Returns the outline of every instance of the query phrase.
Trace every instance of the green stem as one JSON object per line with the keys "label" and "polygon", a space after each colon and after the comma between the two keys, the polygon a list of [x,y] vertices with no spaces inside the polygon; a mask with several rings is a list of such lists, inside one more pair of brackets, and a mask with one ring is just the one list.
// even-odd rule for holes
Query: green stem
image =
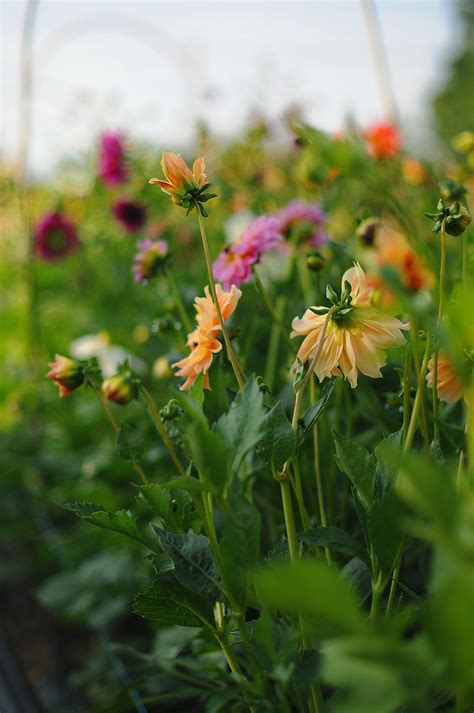
{"label": "green stem", "polygon": [[[417,383],[419,382],[420,368],[418,350],[418,343],[417,332],[414,320],[410,318],[410,334],[412,342],[413,361]],[[421,430],[423,437],[425,449],[429,449],[429,438],[424,398],[422,399],[420,409]]]}
{"label": "green stem", "polygon": [[410,345],[408,341],[406,348],[406,352],[403,379],[403,441],[405,441],[407,433],[409,420],[410,400],[411,367],[412,362],[411,357]]}
{"label": "green stem", "polygon": [[[119,430],[119,426],[108,406],[106,399],[103,396],[100,390],[93,380],[88,377],[87,382],[92,388],[105,415],[110,422],[116,434]],[[131,464],[136,473],[139,475],[144,484],[149,484],[149,480],[142,468],[136,461],[132,461]]]}
{"label": "green stem", "polygon": [[[327,528],[327,518],[324,500],[324,493],[322,483],[320,461],[318,424],[316,422],[313,427],[313,441],[314,465],[320,520],[322,526]],[[312,374],[310,382],[310,402],[312,406],[316,401],[316,395],[314,374]],[[332,564],[331,554],[329,548],[325,547],[325,553],[328,564]]]}
{"label": "green stem", "polygon": [[166,274],[170,288],[174,298],[176,306],[177,311],[180,319],[187,333],[191,332],[193,327],[186,311],[180,292],[178,288],[172,272],[169,269]]}
{"label": "green stem", "polygon": [[298,505],[301,522],[304,530],[310,529],[311,525],[310,519],[304,503],[303,488],[302,490],[301,475],[297,456],[293,461],[294,486],[294,490]]}
{"label": "green stem", "polygon": [[438,325],[441,321],[443,316],[445,299],[445,286],[446,264],[446,240],[445,221],[443,220],[441,225],[440,236],[440,261],[439,284],[438,318]]}
{"label": "green stem", "polygon": [[223,318],[217,295],[215,283],[212,268],[212,263],[209,250],[208,242],[203,219],[198,206],[196,203],[196,209],[205,258],[208,273],[209,285],[213,302],[216,309],[220,327],[224,340],[228,356],[232,366],[239,388],[243,388],[246,378],[240,366],[234,353],[226,327]]}
{"label": "green stem", "polygon": [[140,392],[144,399],[148,407],[149,412],[153,422],[181,476],[186,476],[186,471],[176,452],[174,445],[168,434],[150,393],[144,386],[140,386]]}
{"label": "green stem", "polygon": [[[264,379],[271,393],[273,389],[274,385],[280,339],[280,329],[277,323],[273,323],[272,325],[269,343],[264,374]],[[275,311],[280,321],[284,311],[286,300],[283,296],[277,296]]]}
{"label": "green stem", "polygon": [[278,327],[285,341],[292,351],[294,351],[294,344],[292,343],[287,330],[284,325],[280,317],[274,308],[262,282],[256,266],[254,266],[253,272],[256,285],[259,293],[266,307],[274,322]]}
{"label": "green stem", "polygon": [[[410,449],[415,434],[423,395],[424,385],[427,368],[431,347],[431,335],[428,334],[423,360],[420,371],[415,399],[406,437],[404,442],[403,449],[404,454]],[[386,614],[388,616],[393,608],[397,587],[397,583],[399,576],[405,541],[403,537],[395,562],[387,605]]]}

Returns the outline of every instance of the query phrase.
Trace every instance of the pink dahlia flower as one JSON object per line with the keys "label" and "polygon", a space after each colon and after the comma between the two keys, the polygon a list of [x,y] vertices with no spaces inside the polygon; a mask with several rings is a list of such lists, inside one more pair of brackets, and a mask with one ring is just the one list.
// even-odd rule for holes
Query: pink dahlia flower
{"label": "pink dahlia flower", "polygon": [[140,230],[145,224],[147,216],[147,211],[146,206],[133,200],[123,199],[119,199],[114,205],[112,210],[115,217],[125,230],[130,233],[134,233]]}
{"label": "pink dahlia flower", "polygon": [[106,132],[101,136],[100,143],[99,166],[99,174],[104,184],[108,186],[114,186],[122,184],[127,179],[127,169],[124,163],[124,149],[122,136],[116,132]]}
{"label": "pink dahlia flower", "polygon": [[229,290],[233,284],[238,287],[249,280],[252,274],[252,266],[260,260],[262,254],[272,249],[282,242],[283,237],[279,229],[279,224],[276,218],[269,216],[261,216],[249,223],[239,240],[226,247],[219,255],[213,266],[214,275],[223,285],[225,290]]}
{"label": "pink dahlia flower", "polygon": [[64,257],[75,251],[80,245],[75,225],[61,214],[58,212],[53,212],[45,215],[38,223],[34,229],[35,249],[40,258],[46,261],[54,261]]}
{"label": "pink dahlia flower", "polygon": [[319,205],[307,203],[301,200],[294,200],[276,214],[280,230],[287,238],[292,230],[298,230],[302,238],[306,240],[314,247],[319,247],[328,240],[328,236],[325,230],[325,226],[327,222],[327,216]]}
{"label": "pink dahlia flower", "polygon": [[151,279],[156,276],[160,269],[164,267],[168,253],[168,245],[166,241],[162,240],[155,241],[148,239],[138,243],[139,251],[134,259],[133,270],[136,283],[142,283],[147,282]]}

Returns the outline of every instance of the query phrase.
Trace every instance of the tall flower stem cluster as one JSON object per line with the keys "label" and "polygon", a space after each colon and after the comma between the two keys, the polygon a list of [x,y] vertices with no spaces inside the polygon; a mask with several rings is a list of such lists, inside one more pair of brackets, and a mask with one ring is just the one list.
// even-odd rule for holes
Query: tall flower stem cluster
{"label": "tall flower stem cluster", "polygon": [[213,302],[217,312],[220,327],[229,360],[232,366],[235,376],[240,388],[244,386],[246,378],[242,368],[239,363],[232,347],[230,339],[225,325],[216,290],[216,285],[213,274],[212,268],[212,264],[206,232],[202,215],[198,209],[197,214],[203,248],[208,274],[210,290]]}

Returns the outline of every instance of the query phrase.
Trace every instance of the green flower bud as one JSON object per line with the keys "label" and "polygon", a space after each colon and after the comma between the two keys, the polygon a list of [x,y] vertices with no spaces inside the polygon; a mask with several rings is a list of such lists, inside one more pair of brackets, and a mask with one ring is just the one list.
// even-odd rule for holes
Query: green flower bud
{"label": "green flower bud", "polygon": [[102,384],[102,391],[107,400],[120,405],[126,405],[132,401],[137,396],[138,390],[137,386],[130,374],[124,373],[120,373],[105,380]]}
{"label": "green flower bud", "polygon": [[308,253],[306,257],[306,264],[309,270],[316,272],[322,271],[326,266],[328,261],[320,252],[314,251],[315,252]]}
{"label": "green flower bud", "polygon": [[180,417],[183,413],[183,411],[176,399],[172,399],[162,408],[161,408],[159,413],[162,420],[165,421],[172,421]]}

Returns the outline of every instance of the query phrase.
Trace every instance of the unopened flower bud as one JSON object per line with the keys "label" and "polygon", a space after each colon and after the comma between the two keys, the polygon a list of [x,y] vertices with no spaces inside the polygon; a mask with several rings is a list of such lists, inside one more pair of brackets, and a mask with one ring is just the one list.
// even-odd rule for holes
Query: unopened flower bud
{"label": "unopened flower bud", "polygon": [[445,228],[447,233],[454,236],[459,236],[464,232],[471,222],[471,216],[466,207],[461,205],[458,203],[454,203],[451,207],[450,214],[446,219]]}
{"label": "unopened flower bud", "polygon": [[159,412],[160,416],[163,421],[171,421],[179,417],[184,413],[176,399],[171,399]]}
{"label": "unopened flower bud", "polygon": [[433,232],[439,232],[444,224],[445,231],[450,235],[455,236],[459,236],[464,232],[471,222],[471,217],[466,207],[462,205],[457,201],[453,202],[449,208],[445,205],[444,201],[440,199],[437,206],[438,213],[426,213],[425,215],[435,221]]}
{"label": "unopened flower bud", "polygon": [[54,362],[48,363],[51,368],[46,376],[59,386],[59,393],[60,397],[67,396],[77,388],[83,384],[85,378],[84,365],[77,360],[56,354]]}
{"label": "unopened flower bud", "polygon": [[130,374],[123,373],[115,375],[105,380],[102,384],[102,391],[107,400],[120,405],[126,405],[132,401],[137,395],[137,386],[133,381]]}
{"label": "unopened flower bud", "polygon": [[357,235],[360,239],[364,246],[368,247],[372,247],[374,244],[377,236],[377,232],[382,225],[380,219],[375,217],[370,217],[361,222],[356,232]]}
{"label": "unopened flower bud", "polygon": [[321,253],[314,251],[315,252],[308,253],[306,257],[306,264],[309,270],[316,272],[320,272],[325,268],[327,264],[327,260]]}

